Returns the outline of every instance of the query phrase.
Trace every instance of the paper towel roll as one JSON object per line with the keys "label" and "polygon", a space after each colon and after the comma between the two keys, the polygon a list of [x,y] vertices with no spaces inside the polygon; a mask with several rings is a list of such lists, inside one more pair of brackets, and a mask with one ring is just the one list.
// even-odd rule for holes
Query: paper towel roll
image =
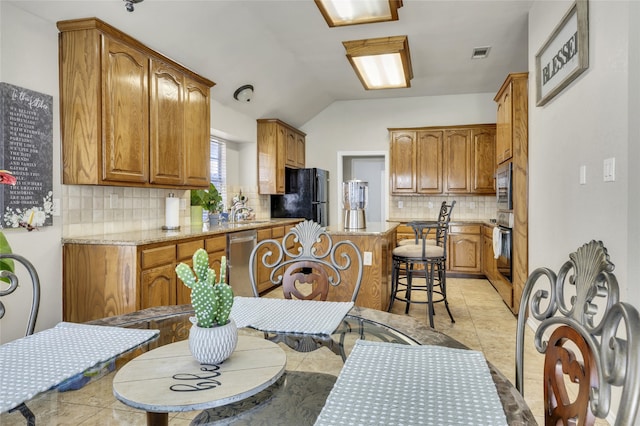
{"label": "paper towel roll", "polygon": [[165,229],[175,229],[179,228],[179,199],[173,196],[173,193],[168,195],[170,196],[165,199]]}

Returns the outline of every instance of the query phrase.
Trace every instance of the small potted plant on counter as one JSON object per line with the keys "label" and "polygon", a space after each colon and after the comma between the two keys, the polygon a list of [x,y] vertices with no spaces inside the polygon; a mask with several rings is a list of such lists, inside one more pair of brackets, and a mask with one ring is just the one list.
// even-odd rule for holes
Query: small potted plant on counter
{"label": "small potted plant on counter", "polygon": [[207,252],[203,249],[197,249],[193,256],[193,270],[184,263],[180,263],[175,269],[177,275],[184,284],[191,289],[191,302],[197,316],[190,318],[192,325],[189,336],[189,346],[193,356],[201,363],[212,364],[218,364],[228,358],[235,349],[238,338],[237,327],[230,314],[233,303],[233,292],[231,287],[225,283],[226,258],[222,256],[219,277],[217,283],[215,271],[209,267],[209,260]]}
{"label": "small potted plant on counter", "polygon": [[213,183],[210,183],[208,190],[191,190],[191,206],[201,206],[203,210],[209,212],[208,216],[210,225],[217,225],[219,221],[219,214],[225,209],[222,201],[222,197]]}

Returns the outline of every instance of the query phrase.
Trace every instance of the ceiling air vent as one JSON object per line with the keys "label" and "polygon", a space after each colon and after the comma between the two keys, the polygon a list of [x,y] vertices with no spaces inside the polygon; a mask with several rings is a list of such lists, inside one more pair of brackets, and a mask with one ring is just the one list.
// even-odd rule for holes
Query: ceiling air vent
{"label": "ceiling air vent", "polygon": [[490,50],[492,48],[489,46],[485,47],[477,47],[473,49],[472,58],[473,59],[480,59],[487,58]]}

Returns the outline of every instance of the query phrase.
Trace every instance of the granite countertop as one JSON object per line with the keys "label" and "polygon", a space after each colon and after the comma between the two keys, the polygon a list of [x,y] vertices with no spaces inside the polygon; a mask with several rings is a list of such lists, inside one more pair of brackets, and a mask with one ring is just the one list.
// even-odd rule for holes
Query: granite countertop
{"label": "granite countertop", "polygon": [[207,236],[213,236],[237,231],[241,231],[297,223],[301,219],[267,219],[233,223],[226,223],[212,227],[207,231],[203,231],[201,226],[195,227],[183,227],[179,230],[175,231],[164,231],[160,229],[155,229],[83,236],[63,238],[61,243],[66,244],[120,245],[130,245],[135,246]]}
{"label": "granite countertop", "polygon": [[[451,220],[450,224],[456,225],[473,224],[487,225],[492,226],[496,224],[490,221],[496,219],[492,219],[486,218],[488,219],[467,219]],[[387,220],[390,222],[396,222],[400,224],[407,224],[407,223],[415,220],[416,221],[424,220],[425,221],[436,221],[437,218],[391,218]]]}
{"label": "granite countertop", "polygon": [[345,228],[341,222],[339,225],[331,225],[327,227],[327,230],[330,235],[383,235],[393,231],[398,227],[398,223],[390,221],[385,222],[366,222],[366,228],[358,229],[353,229]]}

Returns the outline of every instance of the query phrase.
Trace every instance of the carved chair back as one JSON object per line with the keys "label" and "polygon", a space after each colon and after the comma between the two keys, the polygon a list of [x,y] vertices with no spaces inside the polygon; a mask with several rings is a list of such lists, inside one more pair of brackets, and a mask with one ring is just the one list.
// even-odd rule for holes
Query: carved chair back
{"label": "carved chair back", "polygon": [[285,298],[327,300],[333,289],[339,289],[331,300],[338,301],[356,301],[362,280],[363,265],[361,252],[352,241],[346,240],[334,243],[330,235],[319,224],[312,221],[304,221],[292,228],[281,240],[269,239],[259,242],[253,250],[250,257],[250,265],[252,272],[250,276],[254,296],[259,297],[258,282],[258,269],[267,268],[270,284],[282,286]]}
{"label": "carved chair back", "polygon": [[[537,351],[545,354],[544,373],[545,425],[564,424],[593,425],[596,418],[605,418],[611,410],[611,391],[613,386],[621,388],[621,397],[614,425],[634,425],[640,401],[640,317],[637,310],[629,304],[619,301],[619,287],[606,249],[601,241],[591,241],[572,253],[557,274],[548,268],[539,268],[532,272],[525,284],[517,324],[516,357],[516,387],[523,395],[524,343],[525,324],[528,314],[537,324],[534,340]],[[577,397],[572,397],[569,389],[577,390]]]}

